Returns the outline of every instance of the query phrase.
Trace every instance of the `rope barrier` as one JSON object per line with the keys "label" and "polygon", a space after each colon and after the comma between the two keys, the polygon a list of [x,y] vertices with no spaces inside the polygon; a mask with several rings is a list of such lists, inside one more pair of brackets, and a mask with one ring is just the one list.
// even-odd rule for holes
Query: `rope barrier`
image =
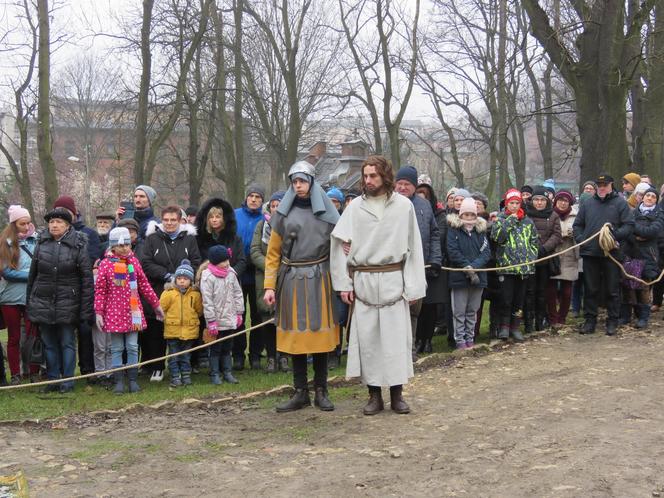
{"label": "rope barrier", "polygon": [[70,377],[32,383],[6,386],[0,387],[0,392],[18,389],[32,388],[36,387],[59,384],[66,382],[101,376],[134,368],[139,368],[142,366],[162,361],[172,357],[175,357],[195,351],[207,348],[217,343],[223,342],[245,333],[250,332],[275,321],[271,319],[251,327],[219,339],[182,351],[170,354],[157,358],[133,364],[102,371]]}
{"label": "rope barrier", "polygon": [[[645,286],[652,286],[664,278],[664,269],[660,274],[658,278],[650,282],[645,281],[627,273],[623,265],[612,256],[610,252],[619,248],[611,232],[611,225],[606,222],[599,231],[583,241],[558,252],[528,262],[499,267],[473,269],[472,272],[485,272],[502,271],[537,264],[559,256],[582,246],[599,237],[599,244],[606,256],[619,266],[624,277],[636,281]],[[149,364],[159,362],[167,359],[210,347],[211,345],[231,339],[245,333],[250,332],[275,321],[271,319],[259,324],[219,339],[182,351],[139,363],[88,374],[27,384],[23,384],[0,387],[0,392],[17,389],[37,387],[96,377],[143,366]],[[469,270],[461,268],[444,267],[440,269],[452,272],[464,272]]]}

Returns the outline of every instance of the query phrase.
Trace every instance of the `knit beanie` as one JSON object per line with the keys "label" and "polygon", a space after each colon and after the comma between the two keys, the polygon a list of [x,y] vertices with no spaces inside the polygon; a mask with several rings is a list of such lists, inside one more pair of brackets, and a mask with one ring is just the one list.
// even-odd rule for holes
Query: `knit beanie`
{"label": "knit beanie", "polygon": [[651,187],[644,192],[644,196],[648,193],[653,193],[656,195],[657,199],[656,203],[659,203],[660,194],[659,193],[655,188],[651,186]]}
{"label": "knit beanie", "polygon": [[129,231],[126,227],[114,227],[109,233],[109,246],[112,247],[120,245],[126,245],[131,244],[131,237]]}
{"label": "knit beanie", "polygon": [[627,182],[631,184],[635,189],[638,184],[639,184],[641,180],[639,175],[636,173],[631,172],[631,173],[626,174],[622,179]]}
{"label": "knit beanie", "polygon": [[178,267],[175,272],[174,275],[176,278],[180,276],[186,277],[193,281],[194,279],[194,271],[190,261],[187,259],[183,259]]}
{"label": "knit beanie", "polygon": [[533,189],[532,193],[532,197],[540,196],[545,197],[547,193],[547,189],[543,186],[537,186]]}
{"label": "knit beanie", "polygon": [[53,208],[64,208],[76,215],[77,213],[75,202],[72,197],[68,196],[61,196],[54,202]]}
{"label": "knit beanie", "polygon": [[9,222],[12,223],[22,218],[30,218],[30,214],[28,210],[19,205],[10,205],[8,209]]}
{"label": "knit beanie", "polygon": [[555,194],[555,183],[553,179],[548,179],[544,181],[542,185],[545,189]]}
{"label": "knit beanie", "polygon": [[196,206],[190,206],[185,209],[186,216],[196,216],[198,212],[198,207]]}
{"label": "knit beanie", "polygon": [[635,186],[634,193],[644,193],[650,189],[651,188],[652,188],[650,184],[644,182],[640,182]]}
{"label": "knit beanie", "polygon": [[554,203],[559,199],[564,198],[565,200],[566,198],[569,203],[570,207],[575,203],[575,199],[574,197],[569,191],[565,190],[561,190],[556,193],[556,194],[554,198]]}
{"label": "knit beanie", "polygon": [[582,190],[583,191],[587,185],[591,185],[593,187],[596,192],[597,190],[597,185],[594,181],[590,180],[583,183]]}
{"label": "knit beanie", "polygon": [[398,171],[395,178],[395,182],[401,180],[405,180],[409,182],[416,187],[418,184],[418,174],[416,169],[412,166],[402,166]]}
{"label": "knit beanie", "polygon": [[448,190],[446,195],[446,199],[449,199],[450,196],[455,196],[457,188],[455,187],[452,188]]}
{"label": "knit beanie", "polygon": [[216,245],[211,247],[208,251],[208,258],[211,263],[216,265],[222,262],[229,260],[231,256],[231,250],[223,245]]}
{"label": "knit beanie", "polygon": [[521,193],[518,189],[512,188],[508,190],[507,191],[504,196],[504,201],[505,205],[511,201],[512,200],[516,200],[514,199],[521,201],[522,199]]}
{"label": "knit beanie", "polygon": [[344,201],[344,196],[342,192],[338,188],[334,187],[333,187],[327,191],[327,197],[331,199],[336,200],[343,205]]}
{"label": "knit beanie", "polygon": [[253,194],[257,194],[262,198],[260,199],[265,199],[265,189],[261,186],[257,184],[251,184],[247,189],[245,197],[245,199],[250,196],[249,195]]}
{"label": "knit beanie", "polygon": [[281,201],[283,198],[285,194],[285,191],[280,191],[273,192],[269,200],[270,203],[274,201]]}
{"label": "knit beanie", "polygon": [[530,193],[532,196],[533,192],[533,187],[532,187],[529,185],[525,185],[521,187],[520,191],[521,193],[526,192]]}
{"label": "knit beanie", "polygon": [[431,177],[424,173],[418,176],[418,185],[422,184],[426,184],[430,186],[432,186],[433,183]]}
{"label": "knit beanie", "polygon": [[463,188],[457,188],[455,191],[454,197],[463,197],[464,199],[466,198],[471,197],[471,195],[469,191]]}
{"label": "knit beanie", "polygon": [[140,185],[135,188],[135,190],[140,190],[144,192],[148,198],[151,207],[156,199],[157,194],[155,190],[151,187],[147,185]]}
{"label": "knit beanie", "polygon": [[477,207],[475,201],[472,197],[466,197],[462,202],[459,211],[459,217],[465,213],[471,213],[477,215]]}

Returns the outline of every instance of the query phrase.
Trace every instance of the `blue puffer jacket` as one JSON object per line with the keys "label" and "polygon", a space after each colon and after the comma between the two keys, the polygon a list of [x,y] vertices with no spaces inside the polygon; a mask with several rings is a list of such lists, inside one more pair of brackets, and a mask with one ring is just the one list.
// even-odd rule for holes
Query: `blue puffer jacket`
{"label": "blue puffer jacket", "polygon": [[241,284],[255,284],[255,268],[251,263],[250,254],[251,244],[256,226],[263,218],[260,207],[258,210],[250,210],[244,202],[240,208],[235,209],[235,214],[237,226],[237,233],[240,237],[243,243],[243,247],[247,262],[247,267],[241,277]]}
{"label": "blue puffer jacket", "polygon": [[[19,252],[19,262],[17,270],[8,267],[2,268],[2,274],[3,280],[0,284],[0,304],[5,305],[25,305],[26,299],[27,285],[32,258],[22,247]],[[23,247],[33,254],[38,241],[35,235],[19,241],[19,246]],[[5,243],[11,243],[8,239]]]}
{"label": "blue puffer jacket", "polygon": [[415,194],[411,199],[414,206],[419,229],[421,235],[425,264],[442,264],[442,258],[440,234],[435,216],[429,202]]}
{"label": "blue puffer jacket", "polygon": [[[477,269],[486,267],[491,258],[491,251],[488,239],[486,235],[487,223],[483,218],[478,217],[476,226],[470,233],[464,228],[461,220],[458,216],[453,219],[447,232],[447,260],[450,267],[463,268],[469,265]],[[464,272],[449,272],[448,287],[453,288],[463,288],[471,286],[468,278]],[[478,287],[483,288],[487,287],[487,272],[477,272],[480,282]]]}

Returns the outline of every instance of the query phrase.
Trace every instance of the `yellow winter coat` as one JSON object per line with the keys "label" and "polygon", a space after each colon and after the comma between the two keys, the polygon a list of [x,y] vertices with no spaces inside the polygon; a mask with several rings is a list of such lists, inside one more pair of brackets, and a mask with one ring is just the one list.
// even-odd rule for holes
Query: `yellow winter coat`
{"label": "yellow winter coat", "polygon": [[160,303],[165,315],[164,324],[164,338],[168,339],[191,340],[199,338],[199,331],[200,317],[203,312],[202,295],[197,289],[190,287],[183,295],[178,288],[170,288],[166,290],[161,294]]}

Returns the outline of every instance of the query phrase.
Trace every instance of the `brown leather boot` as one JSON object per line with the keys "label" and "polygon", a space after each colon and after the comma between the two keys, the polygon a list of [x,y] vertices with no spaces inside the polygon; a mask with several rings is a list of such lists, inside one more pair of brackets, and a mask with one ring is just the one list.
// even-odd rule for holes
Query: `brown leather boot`
{"label": "brown leather boot", "polygon": [[369,394],[369,399],[366,405],[363,410],[364,415],[370,416],[378,413],[384,409],[384,405],[382,397],[382,391],[380,386],[368,386]]}
{"label": "brown leather boot", "polygon": [[406,414],[410,413],[410,409],[408,405],[404,400],[402,396],[402,385],[390,386],[391,408],[395,413],[402,414]]}

